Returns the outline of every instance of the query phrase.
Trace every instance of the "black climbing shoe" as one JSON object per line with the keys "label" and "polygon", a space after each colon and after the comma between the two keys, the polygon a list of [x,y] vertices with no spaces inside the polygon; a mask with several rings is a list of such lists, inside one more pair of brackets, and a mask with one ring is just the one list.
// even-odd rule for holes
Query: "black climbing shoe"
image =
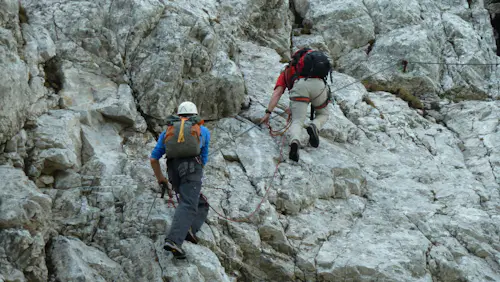
{"label": "black climbing shoe", "polygon": [[190,242],[194,244],[198,244],[198,238],[192,233],[191,229],[189,229],[187,234],[185,240]]}
{"label": "black climbing shoe", "polygon": [[299,161],[299,152],[298,154],[299,144],[296,142],[292,142],[291,147],[289,154],[289,158],[294,161],[297,162]]}
{"label": "black climbing shoe", "polygon": [[307,132],[309,135],[309,143],[310,143],[312,147],[317,148],[319,145],[319,136],[317,128],[314,124],[310,124],[307,128]]}
{"label": "black climbing shoe", "polygon": [[165,239],[164,247],[162,247],[166,250],[171,252],[176,259],[185,259],[186,257],[186,255],[183,249],[180,247],[174,242],[168,239]]}

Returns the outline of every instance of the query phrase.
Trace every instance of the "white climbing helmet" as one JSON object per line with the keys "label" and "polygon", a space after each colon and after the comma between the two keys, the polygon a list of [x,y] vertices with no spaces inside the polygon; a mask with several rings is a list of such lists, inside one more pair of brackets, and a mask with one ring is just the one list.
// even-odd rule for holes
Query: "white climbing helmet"
{"label": "white climbing helmet", "polygon": [[186,102],[182,102],[178,107],[177,115],[188,114],[198,114],[197,108],[195,104],[189,101],[184,101]]}

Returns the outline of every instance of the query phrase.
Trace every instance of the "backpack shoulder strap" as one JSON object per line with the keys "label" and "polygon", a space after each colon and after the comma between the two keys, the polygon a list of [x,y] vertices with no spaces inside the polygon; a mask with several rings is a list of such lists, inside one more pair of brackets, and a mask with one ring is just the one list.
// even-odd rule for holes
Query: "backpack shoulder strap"
{"label": "backpack shoulder strap", "polygon": [[171,115],[166,118],[166,125],[170,126],[173,125],[174,122],[177,122],[181,120],[180,117],[173,115]]}
{"label": "backpack shoulder strap", "polygon": [[295,52],[292,56],[291,64],[292,66],[296,66],[299,62],[299,61],[303,55],[313,50],[310,48],[304,47]]}
{"label": "backpack shoulder strap", "polygon": [[193,123],[193,124],[202,125],[204,124],[204,120],[203,119],[202,120],[200,116],[196,115],[195,116],[191,116],[189,119],[189,121]]}

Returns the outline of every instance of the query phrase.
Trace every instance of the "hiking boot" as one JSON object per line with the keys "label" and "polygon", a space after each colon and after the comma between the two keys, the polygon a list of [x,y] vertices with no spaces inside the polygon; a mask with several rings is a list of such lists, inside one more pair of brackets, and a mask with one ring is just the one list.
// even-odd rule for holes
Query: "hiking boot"
{"label": "hiking boot", "polygon": [[194,244],[198,244],[198,239],[193,233],[191,230],[192,229],[189,229],[187,234],[185,240],[190,242]]}
{"label": "hiking boot", "polygon": [[309,143],[310,143],[312,147],[317,148],[319,145],[319,136],[317,128],[315,125],[316,124],[310,124],[307,128],[307,132],[309,135]]}
{"label": "hiking boot", "polygon": [[166,250],[171,252],[176,259],[185,259],[186,257],[186,255],[183,249],[170,239],[165,239],[164,247],[162,247]]}
{"label": "hiking boot", "polygon": [[297,162],[299,161],[299,154],[298,152],[299,146],[298,142],[294,141],[293,141],[290,147],[291,147],[289,154],[289,158],[294,161]]}

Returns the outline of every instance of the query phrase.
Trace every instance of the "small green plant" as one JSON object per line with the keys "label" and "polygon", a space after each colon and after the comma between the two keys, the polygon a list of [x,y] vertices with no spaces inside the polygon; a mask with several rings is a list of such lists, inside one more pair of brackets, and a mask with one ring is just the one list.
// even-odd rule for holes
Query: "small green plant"
{"label": "small green plant", "polygon": [[395,94],[403,100],[407,102],[408,102],[409,106],[416,109],[423,109],[424,107],[421,101],[415,96],[410,93],[407,89],[403,88],[398,88]]}
{"label": "small green plant", "polygon": [[441,94],[440,97],[445,98],[447,98],[454,102],[458,102],[471,100],[484,101],[485,101],[491,98],[484,92],[474,87],[471,88],[463,86],[459,86],[459,87],[454,88],[447,91]]}
{"label": "small green plant", "polygon": [[367,91],[372,92],[381,91],[385,91],[386,88],[381,86],[381,85],[373,83],[367,80],[366,80],[361,81],[361,82],[367,90]]}
{"label": "small green plant", "polygon": [[371,99],[367,96],[363,96],[362,101],[374,108],[378,110],[380,112],[380,116],[382,120],[383,119],[385,118],[383,114],[380,109],[377,108],[377,107]]}
{"label": "small green plant", "polygon": [[378,83],[373,82],[366,80],[361,81],[361,82],[367,90],[367,91],[371,92],[382,91],[391,93],[395,95],[408,103],[409,106],[416,109],[423,109],[424,107],[421,101],[408,90],[406,88],[400,87],[389,86]]}
{"label": "small green plant", "polygon": [[300,33],[303,34],[309,34],[307,35],[311,34],[311,29],[309,28],[305,28],[305,27],[301,29]]}
{"label": "small green plant", "polygon": [[216,23],[220,24],[220,20],[218,16],[214,18],[209,18],[209,23],[211,24]]}
{"label": "small green plant", "polygon": [[280,62],[281,63],[287,63],[289,60],[287,58],[281,57]]}
{"label": "small green plant", "polygon": [[377,108],[374,103],[369,97],[365,96],[364,96],[362,100],[362,101],[366,103],[374,108]]}

